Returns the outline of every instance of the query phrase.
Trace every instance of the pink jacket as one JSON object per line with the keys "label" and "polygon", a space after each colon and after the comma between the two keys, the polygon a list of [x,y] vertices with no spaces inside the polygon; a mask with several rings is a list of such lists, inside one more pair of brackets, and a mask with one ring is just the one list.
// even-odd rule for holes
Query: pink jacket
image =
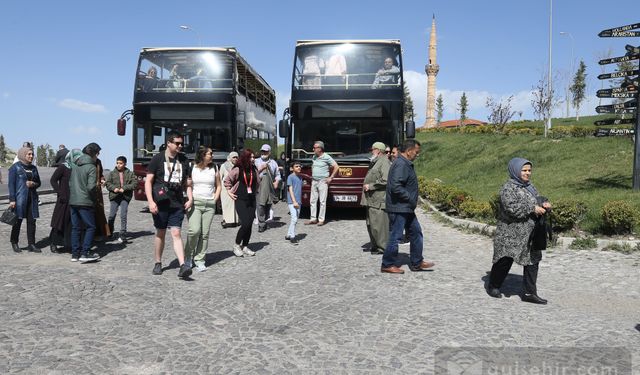
{"label": "pink jacket", "polygon": [[[237,167],[233,167],[229,173],[224,179],[223,183],[226,189],[235,194],[238,188],[239,184],[239,175],[240,169]],[[256,176],[258,176],[257,185],[259,190],[261,179],[254,165],[252,167]],[[255,192],[258,194],[258,191]]]}

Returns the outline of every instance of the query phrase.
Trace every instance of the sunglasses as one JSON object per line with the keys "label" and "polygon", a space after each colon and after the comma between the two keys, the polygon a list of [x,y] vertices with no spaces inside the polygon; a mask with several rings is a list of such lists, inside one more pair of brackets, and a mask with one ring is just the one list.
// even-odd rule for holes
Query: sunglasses
{"label": "sunglasses", "polygon": [[176,145],[177,146],[182,146],[185,144],[182,142],[170,142]]}

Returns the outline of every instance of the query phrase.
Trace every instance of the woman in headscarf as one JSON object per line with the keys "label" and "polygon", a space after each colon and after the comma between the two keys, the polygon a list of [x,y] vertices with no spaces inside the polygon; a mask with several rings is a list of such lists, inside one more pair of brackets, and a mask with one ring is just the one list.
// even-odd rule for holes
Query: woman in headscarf
{"label": "woman in headscarf", "polygon": [[541,199],[536,189],[531,182],[532,162],[522,158],[513,158],[508,165],[509,180],[504,184],[500,192],[500,206],[497,226],[494,238],[494,245],[493,264],[487,289],[489,295],[496,298],[501,298],[500,288],[508,273],[513,262],[524,266],[523,275],[523,286],[524,292],[521,298],[526,302],[541,304],[546,304],[548,301],[538,296],[536,286],[538,269],[538,265],[542,257],[541,250],[532,247],[531,236],[537,219],[551,209],[550,203],[546,200],[542,203],[538,203]]}
{"label": "woman in headscarf", "polygon": [[[223,228],[232,227],[238,225],[238,217],[235,208],[235,201],[225,192],[221,194],[221,203],[222,209],[223,219],[221,223]],[[225,181],[224,180],[236,164],[238,160],[238,153],[234,151],[229,153],[227,157],[227,161],[221,165],[220,170],[220,175],[221,181]]]}
{"label": "woman in headscarf", "polygon": [[235,166],[227,176],[224,181],[226,192],[235,202],[235,206],[240,222],[240,227],[237,233],[233,250],[235,256],[251,256],[256,255],[254,251],[250,250],[247,246],[250,240],[252,229],[252,225],[256,212],[256,198],[259,193],[260,177],[254,163],[255,158],[253,152],[249,149],[245,149],[240,156]]}
{"label": "woman in headscarf", "polygon": [[105,184],[104,170],[100,159],[96,159],[96,174],[97,182],[96,180],[97,191],[95,205],[95,219],[96,229],[95,236],[101,236],[103,240],[107,240],[112,234],[107,221],[105,213],[103,191],[102,189]]}
{"label": "woman in headscarf", "polygon": [[14,252],[22,252],[18,244],[21,225],[24,218],[27,218],[27,239],[28,243],[27,250],[33,252],[42,252],[35,245],[36,220],[39,216],[38,203],[38,195],[36,190],[41,184],[40,178],[37,168],[33,163],[34,156],[33,149],[29,147],[23,147],[18,150],[17,155],[18,161],[9,168],[9,177],[8,181],[9,195],[9,207],[14,210],[18,219],[12,228],[10,238],[11,245]]}
{"label": "woman in headscarf", "polygon": [[56,204],[54,208],[51,220],[50,245],[50,249],[52,253],[59,253],[58,246],[66,247],[70,250],[71,246],[71,224],[69,200],[70,193],[69,186],[69,182],[71,174],[71,166],[73,158],[77,159],[83,153],[78,149],[74,149],[66,154],[64,162],[58,165],[50,180],[50,184],[57,195]]}

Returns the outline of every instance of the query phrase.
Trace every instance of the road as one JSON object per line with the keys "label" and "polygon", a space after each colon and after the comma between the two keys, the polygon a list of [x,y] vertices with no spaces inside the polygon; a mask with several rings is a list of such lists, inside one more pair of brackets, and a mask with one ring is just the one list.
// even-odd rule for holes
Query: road
{"label": "road", "polygon": [[[140,201],[130,205],[129,229],[134,238],[130,244],[97,243],[102,259],[94,264],[70,263],[70,254],[50,254],[47,247],[48,222],[53,206],[53,195],[44,196],[37,234],[43,254],[13,253],[7,240],[10,228],[1,224],[0,263],[0,373],[53,374],[421,374],[434,373],[435,360],[457,361],[457,366],[470,366],[464,356],[453,358],[464,347],[517,352],[509,358],[525,363],[532,347],[551,352],[556,347],[573,352],[586,347],[590,360],[607,361],[606,348],[622,355],[617,365],[623,366],[633,358],[634,366],[626,372],[640,374],[640,288],[638,284],[640,254],[561,250],[547,251],[540,267],[538,293],[551,302],[545,306],[523,303],[520,299],[522,267],[514,267],[503,288],[507,298],[491,299],[483,289],[491,263],[492,246],[490,238],[458,231],[438,222],[428,212],[418,214],[425,233],[425,258],[437,262],[432,272],[410,272],[405,264],[405,275],[380,274],[380,258],[362,250],[368,242],[362,214],[328,213],[328,224],[322,227],[298,225],[301,242],[297,247],[284,240],[288,216],[282,203],[275,206],[277,219],[265,233],[254,232],[250,248],[258,253],[252,258],[235,258],[231,250],[236,228],[222,229],[217,215],[211,228],[206,272],[194,274],[188,282],[177,278],[178,267],[169,240],[163,262],[165,270],[162,276],[152,276],[152,220]],[[408,246],[401,246],[402,260],[408,262]]]}

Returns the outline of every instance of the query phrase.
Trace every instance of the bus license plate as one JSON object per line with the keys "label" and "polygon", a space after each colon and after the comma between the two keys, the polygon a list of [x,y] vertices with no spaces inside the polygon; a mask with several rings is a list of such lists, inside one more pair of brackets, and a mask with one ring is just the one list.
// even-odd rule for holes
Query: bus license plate
{"label": "bus license plate", "polygon": [[333,198],[335,202],[356,202],[358,201],[358,197],[355,195],[334,195]]}

